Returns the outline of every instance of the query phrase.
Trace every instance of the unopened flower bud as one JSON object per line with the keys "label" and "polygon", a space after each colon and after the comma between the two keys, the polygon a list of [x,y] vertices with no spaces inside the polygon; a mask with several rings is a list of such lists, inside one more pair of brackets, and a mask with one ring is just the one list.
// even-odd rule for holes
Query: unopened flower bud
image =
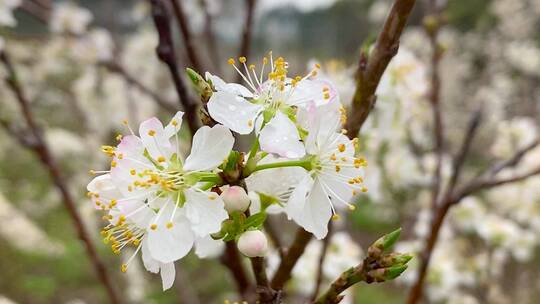
{"label": "unopened flower bud", "polygon": [[248,257],[264,257],[268,249],[268,242],[266,237],[264,233],[258,230],[254,230],[252,231],[248,231],[242,234],[238,240],[237,244],[239,251]]}
{"label": "unopened flower bud", "polygon": [[236,211],[244,212],[249,207],[250,203],[250,199],[248,195],[245,190],[241,187],[237,186],[232,186],[223,191],[221,195],[225,205],[225,209],[230,213]]}

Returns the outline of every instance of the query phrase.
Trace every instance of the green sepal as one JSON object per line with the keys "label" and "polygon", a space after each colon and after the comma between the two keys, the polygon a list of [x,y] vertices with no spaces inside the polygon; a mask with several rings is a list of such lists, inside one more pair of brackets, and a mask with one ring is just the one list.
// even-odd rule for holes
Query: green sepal
{"label": "green sepal", "polygon": [[257,230],[261,228],[265,221],[267,217],[266,212],[259,212],[248,217],[245,222],[243,226],[243,232],[248,230],[257,229]]}

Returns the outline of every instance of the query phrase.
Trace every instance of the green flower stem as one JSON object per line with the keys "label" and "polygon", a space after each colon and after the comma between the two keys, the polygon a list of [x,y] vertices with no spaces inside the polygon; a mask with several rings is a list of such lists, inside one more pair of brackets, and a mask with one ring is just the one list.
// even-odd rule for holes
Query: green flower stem
{"label": "green flower stem", "polygon": [[301,167],[309,171],[312,169],[312,160],[310,159],[300,159],[302,160],[287,161],[270,163],[258,165],[255,167],[251,173],[262,170],[277,168],[286,167]]}

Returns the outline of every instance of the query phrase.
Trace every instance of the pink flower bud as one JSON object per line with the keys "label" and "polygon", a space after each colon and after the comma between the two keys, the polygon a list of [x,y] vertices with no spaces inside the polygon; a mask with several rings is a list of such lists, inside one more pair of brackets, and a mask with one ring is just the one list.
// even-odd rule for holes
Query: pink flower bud
{"label": "pink flower bud", "polygon": [[236,211],[244,212],[248,208],[250,204],[250,200],[246,192],[242,187],[236,186],[232,186],[225,189],[221,195],[225,205],[225,209],[230,213]]}
{"label": "pink flower bud", "polygon": [[239,239],[237,244],[239,251],[248,257],[264,257],[268,249],[268,242],[266,237],[264,233],[258,230],[254,230],[252,231],[248,231],[242,234]]}

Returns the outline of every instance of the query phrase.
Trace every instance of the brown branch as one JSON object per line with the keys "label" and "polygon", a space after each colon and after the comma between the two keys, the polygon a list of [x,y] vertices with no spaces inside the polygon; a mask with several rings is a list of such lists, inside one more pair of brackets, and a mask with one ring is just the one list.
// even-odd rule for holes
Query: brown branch
{"label": "brown branch", "polygon": [[189,126],[192,136],[199,127],[200,123],[198,112],[198,103],[189,96],[184,82],[180,75],[179,68],[177,65],[170,24],[170,18],[163,0],[149,0],[152,7],[152,17],[159,36],[159,42],[156,51],[158,58],[168,66],[170,72],[179,98],[185,112],[185,116]]}
{"label": "brown branch", "polygon": [[480,191],[486,190],[490,189],[494,187],[516,182],[522,181],[526,179],[540,174],[540,166],[524,173],[518,174],[510,177],[504,178],[497,178],[493,177],[489,178],[479,178],[473,181],[466,186],[462,189],[456,192],[453,197],[453,201],[458,201],[465,197]]}
{"label": "brown branch", "polygon": [[540,145],[540,138],[536,138],[535,140],[525,147],[519,150],[509,159],[495,164],[486,171],[485,175],[490,176],[494,176],[498,173],[507,168],[512,167],[517,165],[528,152]]}
{"label": "brown branch", "polygon": [[[239,56],[237,57],[248,57],[250,54],[251,41],[253,30],[253,21],[254,13],[256,2],[256,0],[245,0],[246,10],[245,22],[243,27],[241,45],[240,43]],[[239,83],[242,81],[242,77],[238,74],[237,82]]]}
{"label": "brown branch", "polygon": [[473,115],[470,121],[462,144],[459,152],[453,162],[452,174],[449,181],[446,192],[445,197],[449,197],[454,189],[461,174],[462,169],[465,161],[469,153],[472,142],[476,134],[481,122],[482,118],[482,110],[478,109]]}
{"label": "brown branch", "polygon": [[328,234],[323,241],[321,251],[318,262],[317,268],[317,272],[315,286],[311,299],[313,301],[316,299],[320,291],[320,289],[324,276],[324,263],[327,255],[330,242],[332,237],[333,229],[332,230],[333,225],[331,220],[328,225]]}
{"label": "brown branch", "polygon": [[[206,39],[208,46],[209,54],[214,67],[217,73],[221,74],[221,68],[218,51],[216,43],[216,38],[215,34],[213,30],[213,17],[210,12],[208,7],[207,0],[199,0],[199,3],[204,13],[205,19],[204,33],[206,37]],[[203,71],[198,71],[201,72]]]}
{"label": "brown branch", "polygon": [[281,290],[289,279],[290,279],[292,271],[298,260],[303,253],[305,249],[313,235],[306,231],[302,228],[298,228],[295,238],[286,255],[281,261],[275,274],[271,282],[270,286],[275,290]]}
{"label": "brown branch", "polygon": [[22,2],[22,4],[20,8],[25,12],[39,21],[45,24],[48,24],[50,16],[50,12],[49,10],[38,3],[31,1],[27,0]]}
{"label": "brown branch", "polygon": [[[63,204],[73,221],[74,226],[79,238],[83,243],[91,263],[101,283],[106,290],[110,302],[114,304],[121,303],[120,298],[113,286],[112,280],[106,270],[103,263],[98,256],[96,249],[88,233],[76,206],[75,201],[62,175],[59,167],[41,133],[30,108],[30,104],[17,77],[15,69],[5,51],[0,53],[0,59],[6,68],[8,75],[5,79],[6,84],[13,92],[19,104],[22,115],[28,126],[29,132],[32,138],[30,145],[26,144],[39,158],[44,167],[47,169],[52,180],[61,195]],[[25,140],[20,142],[25,145]]]}
{"label": "brown branch", "polygon": [[357,283],[362,282],[369,284],[376,282],[378,283],[393,280],[407,269],[407,264],[413,257],[409,254],[392,253],[388,254],[384,253],[396,242],[400,235],[401,229],[398,229],[380,238],[369,247],[366,258],[358,265],[350,268],[341,274],[319,298],[312,303],[317,304],[335,304],[340,303],[344,296],[340,294]]}
{"label": "brown branch", "polygon": [[281,259],[284,257],[284,252],[283,243],[279,235],[274,226],[274,224],[271,220],[271,218],[267,218],[264,224],[264,227],[266,232],[277,251]]}
{"label": "brown branch", "polygon": [[362,54],[357,75],[357,81],[355,93],[353,97],[351,112],[346,127],[349,137],[355,137],[358,133],[374,106],[376,101],[376,97],[375,92],[382,76],[391,59],[397,54],[401,34],[405,26],[416,1],[414,0],[395,0],[390,12],[385,21],[383,28],[378,37],[374,48],[368,58],[366,54]]}
{"label": "brown branch", "polygon": [[437,242],[439,231],[450,208],[453,204],[457,204],[461,199],[452,199],[454,190],[461,173],[462,168],[469,153],[472,142],[480,124],[481,118],[481,110],[477,110],[473,115],[470,121],[460,149],[453,163],[452,175],[451,175],[447,190],[443,197],[444,202],[439,202],[435,201],[433,206],[432,213],[433,217],[431,225],[430,233],[426,240],[425,246],[420,255],[420,264],[416,279],[410,292],[407,304],[417,303],[422,298],[422,291],[433,250]]}
{"label": "brown branch", "polygon": [[249,294],[249,285],[250,285],[244,266],[241,261],[239,252],[236,246],[235,242],[225,242],[225,250],[221,258],[221,262],[229,269],[236,283],[238,292],[242,298],[246,298]]}
{"label": "brown branch", "polygon": [[441,191],[441,173],[444,150],[444,131],[443,118],[441,114],[440,95],[441,80],[440,79],[440,63],[442,56],[442,51],[438,42],[439,24],[440,16],[439,11],[434,1],[430,1],[430,8],[432,16],[425,17],[425,29],[428,36],[432,51],[431,60],[431,67],[430,76],[431,88],[429,94],[433,123],[434,124],[432,138],[435,146],[434,150],[436,155],[436,162],[431,191],[432,197],[432,208],[436,208],[437,201]]}
{"label": "brown branch", "polygon": [[281,293],[276,291],[271,288],[267,276],[266,271],[265,262],[263,257],[253,257],[255,258],[250,258],[254,275],[256,280],[257,286],[256,290],[258,298],[258,303],[263,304],[277,304],[281,303],[280,298]]}
{"label": "brown branch", "polygon": [[169,0],[171,2],[178,26],[182,35],[188,57],[194,69],[201,73],[205,71],[204,67],[202,65],[197,53],[196,48],[195,42],[191,34],[182,4],[182,0]]}
{"label": "brown branch", "polygon": [[157,104],[167,111],[172,113],[176,113],[178,109],[170,102],[161,97],[160,95],[153,91],[133,76],[128,73],[123,66],[118,63],[114,61],[104,61],[99,64],[107,68],[110,72],[115,73],[123,77],[126,82],[154,100]]}

